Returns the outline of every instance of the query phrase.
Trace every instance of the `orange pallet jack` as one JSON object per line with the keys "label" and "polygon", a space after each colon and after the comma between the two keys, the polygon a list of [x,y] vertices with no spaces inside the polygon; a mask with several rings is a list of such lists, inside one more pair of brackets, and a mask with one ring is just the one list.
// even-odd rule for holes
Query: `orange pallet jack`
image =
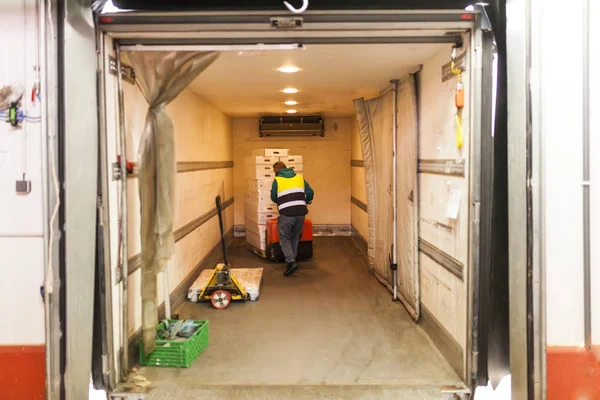
{"label": "orange pallet jack", "polygon": [[[266,242],[267,252],[267,258],[274,262],[284,262],[285,260],[279,241],[280,242],[277,224],[277,219],[272,219],[267,221],[266,227],[267,231]],[[309,219],[305,219],[302,231],[298,248],[297,260],[300,261],[309,259],[313,257],[313,228],[312,223]]]}

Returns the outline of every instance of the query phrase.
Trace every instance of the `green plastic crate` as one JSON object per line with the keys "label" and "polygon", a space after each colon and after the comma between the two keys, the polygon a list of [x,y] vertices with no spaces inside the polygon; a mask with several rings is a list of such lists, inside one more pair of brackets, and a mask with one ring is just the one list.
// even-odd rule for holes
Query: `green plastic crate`
{"label": "green plastic crate", "polygon": [[[147,356],[144,355],[143,346],[141,340],[139,345],[140,357],[140,364],[144,366],[188,368],[207,346],[209,342],[209,326],[208,321],[194,321],[202,324],[192,337],[184,341],[156,340],[157,348]],[[162,321],[157,327],[157,330],[162,329],[167,329]],[[169,324],[177,321],[169,320]]]}

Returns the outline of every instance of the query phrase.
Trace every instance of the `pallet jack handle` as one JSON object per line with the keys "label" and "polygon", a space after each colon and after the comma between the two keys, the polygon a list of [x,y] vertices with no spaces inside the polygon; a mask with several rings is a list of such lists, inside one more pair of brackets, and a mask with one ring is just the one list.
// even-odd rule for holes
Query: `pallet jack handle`
{"label": "pallet jack handle", "polygon": [[228,269],[229,265],[229,264],[226,251],[226,246],[224,234],[224,230],[222,212],[221,199],[220,195],[217,195],[216,200],[216,208],[218,216],[221,236],[221,240],[224,262],[225,265]]}

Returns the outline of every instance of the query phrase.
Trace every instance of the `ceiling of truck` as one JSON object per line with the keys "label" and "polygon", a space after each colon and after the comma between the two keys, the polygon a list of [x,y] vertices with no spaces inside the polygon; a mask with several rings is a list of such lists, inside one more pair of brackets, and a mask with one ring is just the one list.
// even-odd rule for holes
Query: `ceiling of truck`
{"label": "ceiling of truck", "polygon": [[[452,46],[447,44],[387,44],[383,45],[311,45],[302,50],[251,52],[224,52],[216,62],[199,76],[189,87],[225,113],[233,117],[256,116],[264,114],[285,114],[288,109],[296,109],[297,115],[320,114],[327,116],[349,116],[354,114],[353,98],[375,96],[388,85],[390,80],[400,78],[439,52]],[[279,67],[299,67],[299,72],[290,73],[280,72]],[[299,91],[294,94],[282,93],[285,88],[294,88]],[[297,101],[296,105],[285,105],[288,100]]]}

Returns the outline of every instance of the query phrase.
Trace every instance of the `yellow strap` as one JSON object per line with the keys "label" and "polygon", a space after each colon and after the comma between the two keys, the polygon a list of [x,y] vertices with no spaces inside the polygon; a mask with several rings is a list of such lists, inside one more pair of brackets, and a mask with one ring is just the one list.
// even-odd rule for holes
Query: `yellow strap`
{"label": "yellow strap", "polygon": [[[456,140],[457,148],[461,149],[463,145],[462,119],[462,109],[457,109],[456,120]],[[462,70],[459,68],[455,68],[455,62],[451,60],[451,70],[453,74],[457,77],[458,82],[462,82]]]}
{"label": "yellow strap", "polygon": [[458,68],[455,68],[455,62],[453,61],[451,61],[451,70],[454,75],[461,75],[462,73],[462,69]]}
{"label": "yellow strap", "polygon": [[460,111],[459,111],[456,116],[456,140],[457,148],[461,149],[463,145],[463,141],[462,122],[462,116]]}

